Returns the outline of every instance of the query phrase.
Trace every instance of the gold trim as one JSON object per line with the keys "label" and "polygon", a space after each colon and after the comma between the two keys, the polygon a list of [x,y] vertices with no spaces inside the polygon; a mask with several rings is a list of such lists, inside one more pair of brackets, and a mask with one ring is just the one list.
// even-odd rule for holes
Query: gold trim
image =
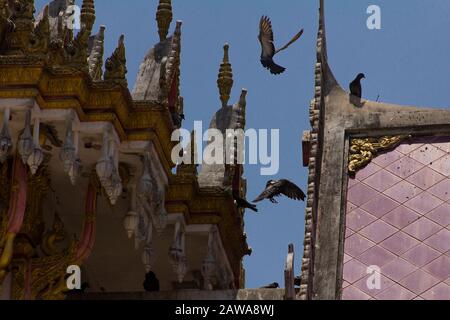
{"label": "gold trim", "polygon": [[220,66],[218,78],[217,83],[219,90],[220,95],[220,99],[222,103],[222,107],[226,107],[230,98],[231,91],[233,86],[233,76],[232,67],[229,61],[229,44],[227,43],[223,46],[224,54],[223,60]]}
{"label": "gold trim", "polygon": [[411,135],[401,135],[397,136],[386,136],[375,138],[355,139],[351,139],[350,144],[350,152],[348,169],[350,175],[354,175],[358,171],[366,166],[381,152],[387,151],[391,150],[395,148],[400,144],[407,139],[411,138]]}
{"label": "gold trim", "polygon": [[164,41],[167,37],[170,25],[172,21],[173,16],[172,11],[171,0],[160,0],[158,6],[156,15],[156,19],[158,27],[158,31],[160,39],[160,41]]}

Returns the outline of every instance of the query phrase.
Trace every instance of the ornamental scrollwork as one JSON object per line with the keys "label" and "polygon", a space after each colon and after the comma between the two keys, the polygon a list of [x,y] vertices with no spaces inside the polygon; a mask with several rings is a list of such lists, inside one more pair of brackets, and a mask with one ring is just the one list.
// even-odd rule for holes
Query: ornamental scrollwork
{"label": "ornamental scrollwork", "polygon": [[363,138],[351,139],[350,144],[350,150],[348,170],[350,175],[354,175],[358,171],[366,166],[378,155],[382,152],[394,149],[395,148],[404,141],[412,137],[409,135],[399,135],[397,136],[385,136],[374,138]]}

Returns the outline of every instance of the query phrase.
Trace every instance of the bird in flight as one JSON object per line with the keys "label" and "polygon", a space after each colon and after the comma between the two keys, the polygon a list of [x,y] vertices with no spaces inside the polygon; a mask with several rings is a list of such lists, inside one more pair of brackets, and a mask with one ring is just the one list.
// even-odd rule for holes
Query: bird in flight
{"label": "bird in flight", "polygon": [[275,198],[284,195],[291,199],[304,201],[306,197],[305,193],[296,185],[288,180],[284,179],[276,181],[272,180],[268,181],[266,185],[266,189],[262,192],[260,196],[253,201],[254,203],[259,202],[263,200],[268,199],[273,203],[278,203]]}
{"label": "bird in flight", "polygon": [[274,39],[271,21],[267,16],[262,16],[260,23],[260,29],[258,38],[261,44],[262,51],[261,56],[261,62],[264,67],[270,70],[271,73],[277,75],[283,73],[286,69],[283,67],[278,65],[273,61],[273,57],[278,53],[286,49],[291,45],[297,41],[302,35],[304,31],[302,28],[299,33],[298,33],[284,46],[277,50],[275,48],[274,43]]}
{"label": "bird in flight", "polygon": [[239,196],[237,193],[238,192],[233,192],[233,197],[237,207],[240,208],[246,208],[251,210],[255,212],[258,212],[257,206],[248,202],[247,200],[240,197]]}
{"label": "bird in flight", "polygon": [[361,80],[364,79],[365,79],[365,75],[363,73],[359,73],[355,79],[350,83],[350,94],[354,96],[360,98],[362,97],[362,91]]}

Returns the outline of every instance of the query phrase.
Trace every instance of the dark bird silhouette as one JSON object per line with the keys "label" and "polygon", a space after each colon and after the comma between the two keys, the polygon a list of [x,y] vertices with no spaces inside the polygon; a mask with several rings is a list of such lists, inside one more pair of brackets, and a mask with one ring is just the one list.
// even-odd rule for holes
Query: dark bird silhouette
{"label": "dark bird silhouette", "polygon": [[160,285],[159,281],[156,276],[154,272],[151,271],[146,274],[144,283],[143,284],[145,291],[150,292],[158,292],[160,289]]}
{"label": "dark bird silhouette", "polygon": [[364,79],[365,79],[365,75],[363,73],[359,73],[355,79],[350,83],[350,87],[349,85],[351,95],[360,98],[362,97],[362,91],[361,80]]}
{"label": "dark bird silhouette", "polygon": [[238,192],[233,192],[233,197],[238,208],[246,208],[251,210],[255,212],[258,212],[257,206],[254,204],[249,203],[246,199],[241,198],[237,193]]}
{"label": "dark bird silhouette", "polygon": [[273,283],[263,287],[260,288],[262,289],[275,289],[279,288],[279,284],[276,282]]}
{"label": "dark bird silhouette", "polygon": [[302,35],[304,31],[303,29],[298,33],[284,46],[276,51],[274,44],[274,39],[271,21],[267,16],[263,16],[260,21],[260,29],[258,38],[260,42],[262,50],[261,57],[261,62],[264,67],[270,70],[271,73],[277,75],[283,73],[286,69],[283,67],[278,65],[273,61],[273,57],[278,53],[286,49],[291,45],[297,41]]}
{"label": "dark bird silhouette", "polygon": [[294,281],[294,285],[298,287],[301,286],[301,278],[302,277],[299,276],[295,277]]}
{"label": "dark bird silhouette", "polygon": [[288,180],[283,179],[278,181],[270,180],[266,185],[266,189],[262,192],[260,196],[253,201],[254,203],[259,202],[263,200],[268,199],[273,203],[278,203],[275,198],[284,195],[291,199],[304,201],[306,197],[305,193],[296,185]]}

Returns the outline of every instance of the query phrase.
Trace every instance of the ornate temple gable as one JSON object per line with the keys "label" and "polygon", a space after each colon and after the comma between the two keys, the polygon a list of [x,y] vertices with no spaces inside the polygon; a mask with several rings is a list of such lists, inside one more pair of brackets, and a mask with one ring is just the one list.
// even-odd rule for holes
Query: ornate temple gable
{"label": "ornate temple gable", "polygon": [[[30,0],[18,0],[20,4],[12,13],[6,5],[9,1],[0,1],[0,111],[11,112],[15,130],[22,125],[23,111],[29,110],[37,131],[56,125],[66,148],[70,135],[65,136],[61,124],[72,119],[72,137],[76,133],[79,139],[90,138],[89,144],[83,140],[85,151],[96,159],[95,152],[103,156],[99,160],[75,159],[66,173],[74,184],[77,164],[90,166],[104,163],[104,146],[113,144],[114,174],[110,177],[112,184],[103,176],[101,193],[109,198],[111,205],[118,200],[118,191],[130,182],[121,160],[130,161],[139,168],[139,156],[150,156],[153,170],[150,176],[158,180],[158,193],[150,192],[144,194],[154,197],[150,203],[157,203],[161,218],[155,220],[155,228],[159,232],[164,229],[165,216],[172,222],[182,216],[185,226],[177,221],[174,244],[178,244],[180,230],[189,227],[196,233],[196,228],[210,228],[223,247],[219,250],[227,256],[218,260],[218,273],[227,263],[227,278],[232,268],[233,275],[222,282],[234,281],[234,288],[243,286],[242,257],[251,253],[244,233],[243,212],[235,206],[231,190],[238,188],[241,195],[246,195],[242,165],[229,165],[220,167],[222,179],[218,185],[199,185],[196,167],[178,166],[176,175],[172,173],[171,153],[175,143],[170,140],[173,130],[181,125],[183,114],[183,101],[179,93],[181,21],[177,22],[173,35],[167,38],[172,16],[170,1],[161,0],[157,13],[160,41],[150,52],[143,63],[133,96],[127,88],[125,44],[122,37],[113,55],[106,60],[103,74],[104,27],[95,35],[90,36],[95,17],[94,1],[84,0],[81,15],[81,30],[75,35],[66,25],[67,16],[64,12],[73,1],[53,0],[33,21],[34,3]],[[242,90],[241,100],[233,106],[227,106],[233,78],[226,48],[218,82],[223,107],[216,114],[210,126],[221,130],[245,128],[246,91]],[[73,261],[73,249],[60,256],[51,254],[51,259],[33,261],[33,297],[43,297],[41,290],[50,281],[56,286],[45,297],[60,297],[61,273],[49,274],[50,266],[60,269],[68,260]],[[170,257],[178,277],[183,278],[184,258],[172,252]],[[24,288],[20,287],[23,268],[16,276],[14,282],[19,285],[13,294],[16,298],[24,297]],[[208,240],[208,254],[204,260],[205,278],[211,273],[211,246]],[[151,267],[152,250],[148,244],[142,258],[146,269]],[[26,221],[24,229],[27,233],[35,221]],[[4,269],[9,256],[5,255],[7,259],[0,260],[0,269]],[[90,248],[82,248],[82,253],[88,255]],[[105,130],[108,136],[102,140],[100,136]],[[9,28],[15,24],[20,25],[15,30]],[[1,227],[0,238],[6,237]],[[104,173],[99,166],[99,178]],[[144,179],[149,176],[144,174],[138,178]],[[36,161],[26,165],[37,165]]]}
{"label": "ornate temple gable", "polygon": [[[216,112],[211,121],[209,129],[217,129],[221,131],[224,137],[227,129],[235,130],[240,129],[245,130],[245,121],[246,99],[247,89],[242,89],[240,100],[232,106],[228,104],[233,83],[233,77],[231,65],[229,62],[229,45],[225,43],[223,61],[220,67],[217,83],[218,85],[222,107]],[[204,164],[199,175],[199,183],[201,187],[219,187],[226,188],[232,186],[234,177],[233,173],[235,169],[242,166],[238,165],[216,164]],[[224,140],[224,154],[226,148]],[[222,158],[225,159],[225,153]]]}
{"label": "ornate temple gable", "polygon": [[[197,177],[197,169],[195,164],[180,164],[177,168],[177,174],[170,177],[169,190],[166,201],[166,205],[169,213],[183,213],[188,224],[201,225],[209,224],[218,225],[219,234],[225,250],[233,268],[234,277],[236,281],[236,287],[240,287],[243,280],[241,276],[241,264],[243,256],[252,254],[244,234],[243,212],[236,207],[232,195],[232,189],[238,188],[239,195],[245,197],[245,180],[242,176],[243,174],[242,165],[203,165],[200,173]],[[245,129],[246,90],[242,91],[240,101],[233,106],[229,106],[228,102],[233,83],[231,66],[228,54],[229,47],[227,43],[224,47],[224,58],[219,71],[218,84],[222,104],[222,108],[215,114],[211,122],[210,128],[218,129],[225,134],[226,129]],[[192,158],[196,158],[195,132],[193,131],[191,143],[187,149],[191,151]]]}
{"label": "ornate temple gable", "polygon": [[180,96],[179,84],[180,78],[181,27],[182,22],[177,20],[174,34],[167,38],[167,36],[172,19],[172,9],[170,0],[160,0],[156,16],[157,25],[160,38],[160,42],[150,49],[140,67],[132,94],[134,100],[145,100],[158,101],[164,104],[167,104],[172,116],[172,120],[177,127],[181,126],[183,111],[182,99]]}
{"label": "ornate temple gable", "polygon": [[311,124],[312,124],[309,167],[310,172],[306,216],[305,248],[302,271],[303,279],[300,295],[302,299],[340,299],[342,284],[343,239],[345,224],[345,204],[346,188],[349,174],[348,169],[352,139],[370,139],[383,136],[393,136],[444,135],[449,133],[447,128],[450,123],[450,110],[396,105],[365,100],[357,101],[337,83],[328,63],[326,46],[324,0],[320,0],[320,10],[316,68],[315,77],[315,97],[311,105]]}
{"label": "ornate temple gable", "polygon": [[[34,30],[26,34],[31,43],[23,48],[30,54],[24,55],[22,51],[13,51],[9,47],[7,38],[16,37],[7,27],[9,22],[14,23],[14,19],[29,19],[24,10],[33,3],[23,2],[23,9],[18,13],[11,13],[5,2],[3,6],[5,24],[3,45],[0,50],[0,66],[2,70],[0,97],[4,99],[20,99],[35,98],[41,109],[75,109],[81,122],[108,121],[113,123],[121,141],[152,141],[162,156],[162,161],[168,174],[173,166],[170,156],[173,145],[169,138],[173,127],[173,117],[164,104],[155,102],[134,102],[126,86],[125,75],[126,71],[124,46],[121,40],[116,51],[108,61],[105,76],[107,81],[102,80],[104,26],[97,35],[90,36],[95,17],[93,0],[84,0],[81,12],[81,31],[74,37],[72,30],[67,29],[64,12],[72,2],[55,0],[43,9],[34,24]],[[25,38],[25,31],[19,34]],[[47,61],[53,61],[50,66]]]}

